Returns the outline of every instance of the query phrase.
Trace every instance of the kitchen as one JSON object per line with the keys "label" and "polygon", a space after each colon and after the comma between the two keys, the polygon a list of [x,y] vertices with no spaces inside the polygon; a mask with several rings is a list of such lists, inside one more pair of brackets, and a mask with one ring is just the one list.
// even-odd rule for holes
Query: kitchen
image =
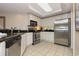
{"label": "kitchen", "polygon": [[[3,20],[2,22],[3,24],[0,23],[1,25],[0,28],[0,32],[2,35],[1,39],[0,40],[0,55],[7,56],[26,56],[30,55],[31,57],[31,55],[38,56],[36,55],[40,56],[38,55],[45,56],[52,56],[50,55],[55,56],[55,55],[58,56],[62,56],[64,55],[69,56],[67,55],[71,56],[73,55],[72,51],[73,47],[73,43],[72,40],[73,42],[72,38],[67,44],[69,43],[68,47],[64,46],[59,42],[61,44],[53,44],[56,43],[55,40],[55,36],[58,36],[56,35],[55,34],[55,23],[56,19],[57,21],[59,20],[70,19],[71,17],[71,13],[72,5],[71,3],[65,4],[66,3],[61,4],[55,3],[49,3],[49,4],[53,10],[53,12],[45,12],[40,6],[39,8],[40,2],[37,6],[37,3],[31,4],[33,3],[29,3],[29,8],[27,3],[25,4],[21,4],[23,3],[19,4],[15,3],[16,4],[12,4],[2,3],[4,4],[0,4],[0,19],[1,19],[0,21],[1,23],[1,20]],[[53,47],[55,51],[56,50],[57,51],[53,52]],[[40,4],[43,5],[44,5],[44,3]],[[35,9],[37,10],[39,11],[35,11]],[[70,36],[71,38],[71,35],[67,35]],[[68,33],[71,34],[71,33],[72,32]],[[43,51],[44,49],[45,51],[45,52]],[[55,52],[58,51],[57,53]],[[65,53],[63,52],[66,51]],[[54,7],[55,6],[57,7]],[[36,52],[37,51],[39,52]]]}

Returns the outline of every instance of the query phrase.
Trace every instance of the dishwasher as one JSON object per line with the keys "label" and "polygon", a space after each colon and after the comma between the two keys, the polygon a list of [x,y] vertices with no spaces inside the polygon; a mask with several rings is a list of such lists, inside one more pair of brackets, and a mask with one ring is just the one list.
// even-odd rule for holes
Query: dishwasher
{"label": "dishwasher", "polygon": [[21,36],[16,36],[18,37],[11,38],[10,40],[6,41],[6,56],[20,56],[21,54]]}

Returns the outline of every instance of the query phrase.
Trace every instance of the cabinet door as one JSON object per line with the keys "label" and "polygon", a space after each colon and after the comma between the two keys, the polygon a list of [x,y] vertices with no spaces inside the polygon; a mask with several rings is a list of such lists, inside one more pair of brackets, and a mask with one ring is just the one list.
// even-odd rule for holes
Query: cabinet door
{"label": "cabinet door", "polygon": [[5,42],[0,42],[0,56],[5,56]]}
{"label": "cabinet door", "polygon": [[41,37],[40,35],[41,39],[41,40],[54,43],[54,32],[41,32]]}
{"label": "cabinet door", "polygon": [[22,37],[21,41],[21,55],[24,53],[25,49],[27,46],[27,33],[24,34],[20,36]]}
{"label": "cabinet door", "polygon": [[45,32],[41,32],[40,35],[41,40],[45,40],[46,36]]}
{"label": "cabinet door", "polygon": [[33,33],[27,33],[27,46],[31,45],[33,42]]}

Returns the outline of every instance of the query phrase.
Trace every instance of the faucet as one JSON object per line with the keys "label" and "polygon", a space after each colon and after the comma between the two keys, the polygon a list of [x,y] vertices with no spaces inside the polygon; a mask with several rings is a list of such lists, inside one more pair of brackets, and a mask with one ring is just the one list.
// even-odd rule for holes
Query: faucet
{"label": "faucet", "polygon": [[11,27],[11,35],[15,34],[14,33],[14,31],[13,33],[14,29],[16,29],[16,27],[12,28],[14,27]]}
{"label": "faucet", "polygon": [[20,30],[18,28],[18,33],[20,33]]}
{"label": "faucet", "polygon": [[13,27],[11,27],[11,35],[13,35]]}

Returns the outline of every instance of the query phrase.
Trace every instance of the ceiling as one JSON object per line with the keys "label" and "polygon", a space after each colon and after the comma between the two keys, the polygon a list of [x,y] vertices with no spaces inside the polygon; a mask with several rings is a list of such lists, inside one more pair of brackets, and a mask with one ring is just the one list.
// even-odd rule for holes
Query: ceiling
{"label": "ceiling", "polygon": [[[33,7],[28,9],[30,9],[30,13],[31,13],[41,18],[43,18],[56,15],[64,13],[66,13],[70,12],[72,8],[72,4],[70,3],[49,3],[49,5],[52,9],[52,11],[50,12],[46,12],[38,5],[36,4],[38,3],[33,3],[29,4],[29,7]],[[36,11],[32,10],[32,8],[37,10],[38,11],[40,12],[34,12]]]}
{"label": "ceiling", "polygon": [[[40,7],[37,3],[0,3],[0,13],[29,13],[37,16],[41,18],[43,18],[56,15],[64,13],[66,13],[70,12],[72,8],[72,4],[70,3],[48,3],[52,10],[53,11],[47,12]],[[43,3],[42,2],[42,4],[43,4]]]}
{"label": "ceiling", "polygon": [[27,13],[28,11],[28,4],[26,3],[0,3],[0,13]]}

